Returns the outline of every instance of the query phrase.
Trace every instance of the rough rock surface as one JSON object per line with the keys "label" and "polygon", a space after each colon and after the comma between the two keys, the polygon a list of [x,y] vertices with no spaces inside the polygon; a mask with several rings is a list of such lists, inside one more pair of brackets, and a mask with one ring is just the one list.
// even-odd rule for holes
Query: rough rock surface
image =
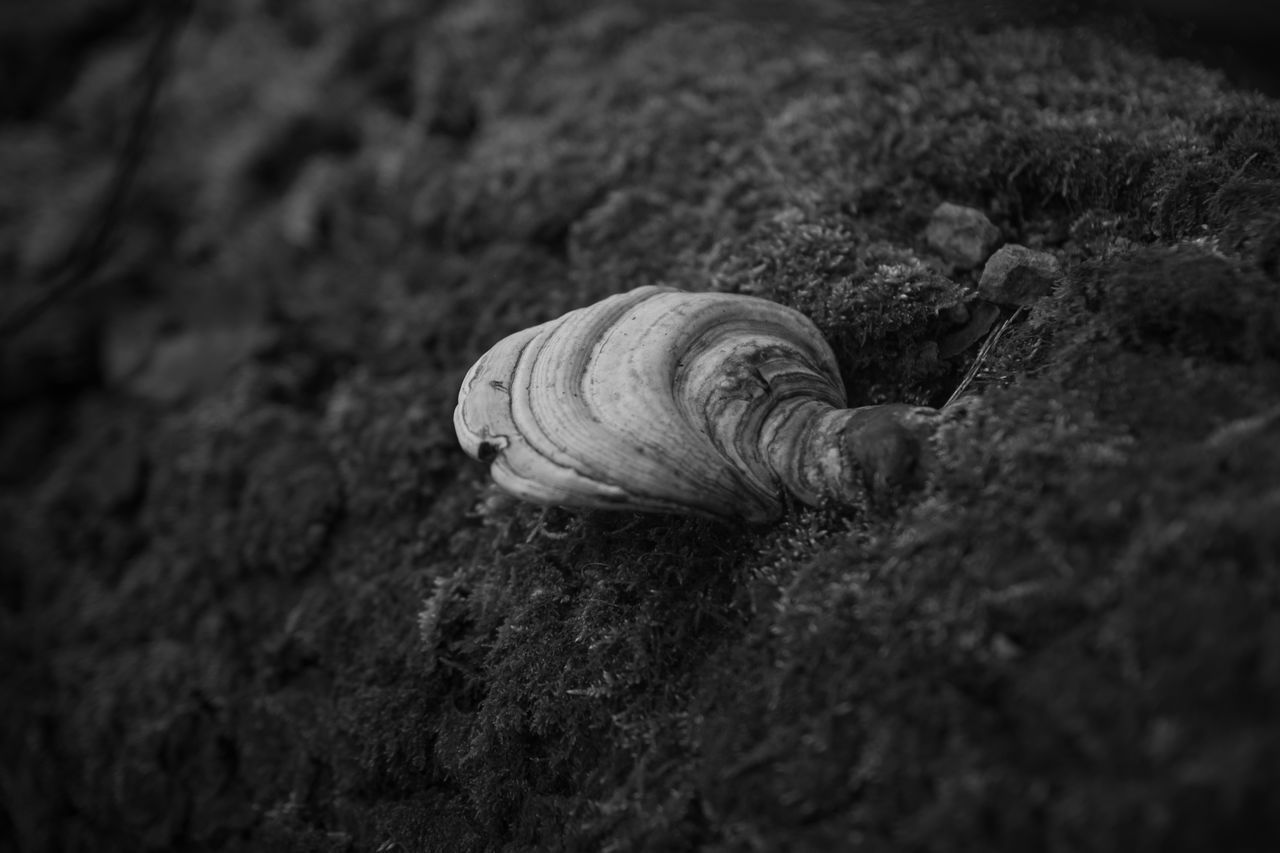
{"label": "rough rock surface", "polygon": [[[952,4],[941,28],[892,17],[900,3],[493,0],[342,0],[305,4],[242,0],[195,4],[166,55],[151,38],[183,3],[59,0],[20,5],[50,17],[0,63],[29,89],[4,101],[0,160],[0,626],[0,849],[125,851],[584,850],[1246,850],[1280,834],[1280,637],[1275,614],[1280,572],[1280,103],[1152,48],[1137,23],[965,28],[967,9],[1041,4]],[[973,275],[939,276],[920,238],[941,201],[984,210],[1006,239],[1059,257],[1063,282],[1007,327],[939,434],[931,483],[887,506],[790,512],[781,524],[753,528],[674,518],[545,512],[500,498],[455,444],[450,417],[463,371],[500,336],[626,288],[653,282],[765,295],[805,311],[832,341],[853,400],[943,403],[970,369],[971,351],[940,359],[938,344],[974,297]],[[150,75],[162,77],[127,196],[102,206]],[[54,292],[33,322],[12,319]]]}
{"label": "rough rock surface", "polygon": [[925,232],[925,239],[929,248],[939,254],[944,261],[959,270],[968,270],[981,265],[990,255],[1000,240],[1000,230],[979,210],[943,201],[933,212]]}
{"label": "rough rock surface", "polygon": [[981,297],[996,303],[1008,305],[1030,305],[1038,299],[1048,295],[1061,276],[1060,266],[1054,256],[1046,252],[1033,250],[1021,245],[1009,244],[1000,248],[987,261],[979,278],[978,292]]}

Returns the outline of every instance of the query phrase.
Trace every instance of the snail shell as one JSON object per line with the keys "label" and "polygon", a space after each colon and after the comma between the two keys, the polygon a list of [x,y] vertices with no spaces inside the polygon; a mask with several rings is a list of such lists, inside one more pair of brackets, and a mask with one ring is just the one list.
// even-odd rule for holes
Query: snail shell
{"label": "snail shell", "polygon": [[905,480],[915,468],[922,441],[930,430],[935,411],[898,404],[846,409],[844,388],[832,351],[811,321],[797,311],[761,298],[648,286],[618,295],[507,337],[482,356],[464,378],[453,420],[461,446],[470,456],[489,463],[497,486],[521,499],[567,507],[681,513],[768,522],[782,514],[786,493],[811,506],[832,498],[852,502],[871,488]]}

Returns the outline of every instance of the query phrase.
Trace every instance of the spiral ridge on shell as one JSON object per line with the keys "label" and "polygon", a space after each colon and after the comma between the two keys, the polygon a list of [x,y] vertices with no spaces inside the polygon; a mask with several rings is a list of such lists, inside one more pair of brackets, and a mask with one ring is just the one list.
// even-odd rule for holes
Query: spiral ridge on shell
{"label": "spiral ridge on shell", "polygon": [[626,509],[766,521],[781,515],[787,494],[814,505],[858,472],[839,436],[862,410],[848,410],[836,359],[817,328],[801,313],[761,298],[723,293],[692,293],[650,285],[608,298],[503,339],[465,374],[454,419],[460,445],[471,456],[490,463],[494,483],[514,496],[544,504],[596,509]]}

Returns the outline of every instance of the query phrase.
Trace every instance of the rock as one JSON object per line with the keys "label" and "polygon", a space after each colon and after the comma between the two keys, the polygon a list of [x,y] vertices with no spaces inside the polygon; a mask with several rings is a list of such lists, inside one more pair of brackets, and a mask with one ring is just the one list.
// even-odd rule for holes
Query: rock
{"label": "rock", "polygon": [[977,300],[974,305],[967,322],[960,328],[943,337],[938,343],[938,357],[945,359],[953,357],[966,350],[988,333],[1000,314],[1000,309],[989,301]]}
{"label": "rock", "polygon": [[992,302],[1014,305],[1028,305],[1048,294],[1060,276],[1059,264],[1051,254],[1011,243],[1003,247],[990,257],[983,270],[979,284],[979,295]]}
{"label": "rock", "polygon": [[1000,239],[1000,231],[980,210],[944,202],[935,209],[925,233],[926,244],[947,262],[959,269],[973,269],[989,257]]}

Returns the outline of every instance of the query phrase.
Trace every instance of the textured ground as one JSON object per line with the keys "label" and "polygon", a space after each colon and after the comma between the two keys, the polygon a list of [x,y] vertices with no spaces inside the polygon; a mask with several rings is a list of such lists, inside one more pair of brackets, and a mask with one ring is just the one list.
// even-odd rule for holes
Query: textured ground
{"label": "textured ground", "polygon": [[[831,2],[731,13],[728,4],[541,2],[231,2],[198,4],[167,53],[153,38],[163,23],[123,2],[49,2],[45,30],[80,75],[10,53],[4,73],[34,95],[6,99],[0,134],[0,407],[0,850],[524,850],[1253,850],[1280,833],[1280,102],[1231,88],[1220,74],[1158,53],[1138,30],[1062,25],[1050,16],[980,33],[871,14],[824,18]],[[944,359],[937,348],[973,296],[976,273],[940,268],[922,233],[942,200],[982,209],[1009,240],[1053,253],[1067,277],[1005,331],[937,440],[941,468],[927,489],[875,510],[800,511],[759,530],[662,517],[546,512],[497,498],[454,441],[450,416],[461,373],[500,335],[645,282],[759,294],[804,310],[831,340],[855,398],[942,404],[970,369],[977,347]],[[95,238],[124,148],[141,159],[100,240]],[[165,81],[148,111],[146,79]]]}

